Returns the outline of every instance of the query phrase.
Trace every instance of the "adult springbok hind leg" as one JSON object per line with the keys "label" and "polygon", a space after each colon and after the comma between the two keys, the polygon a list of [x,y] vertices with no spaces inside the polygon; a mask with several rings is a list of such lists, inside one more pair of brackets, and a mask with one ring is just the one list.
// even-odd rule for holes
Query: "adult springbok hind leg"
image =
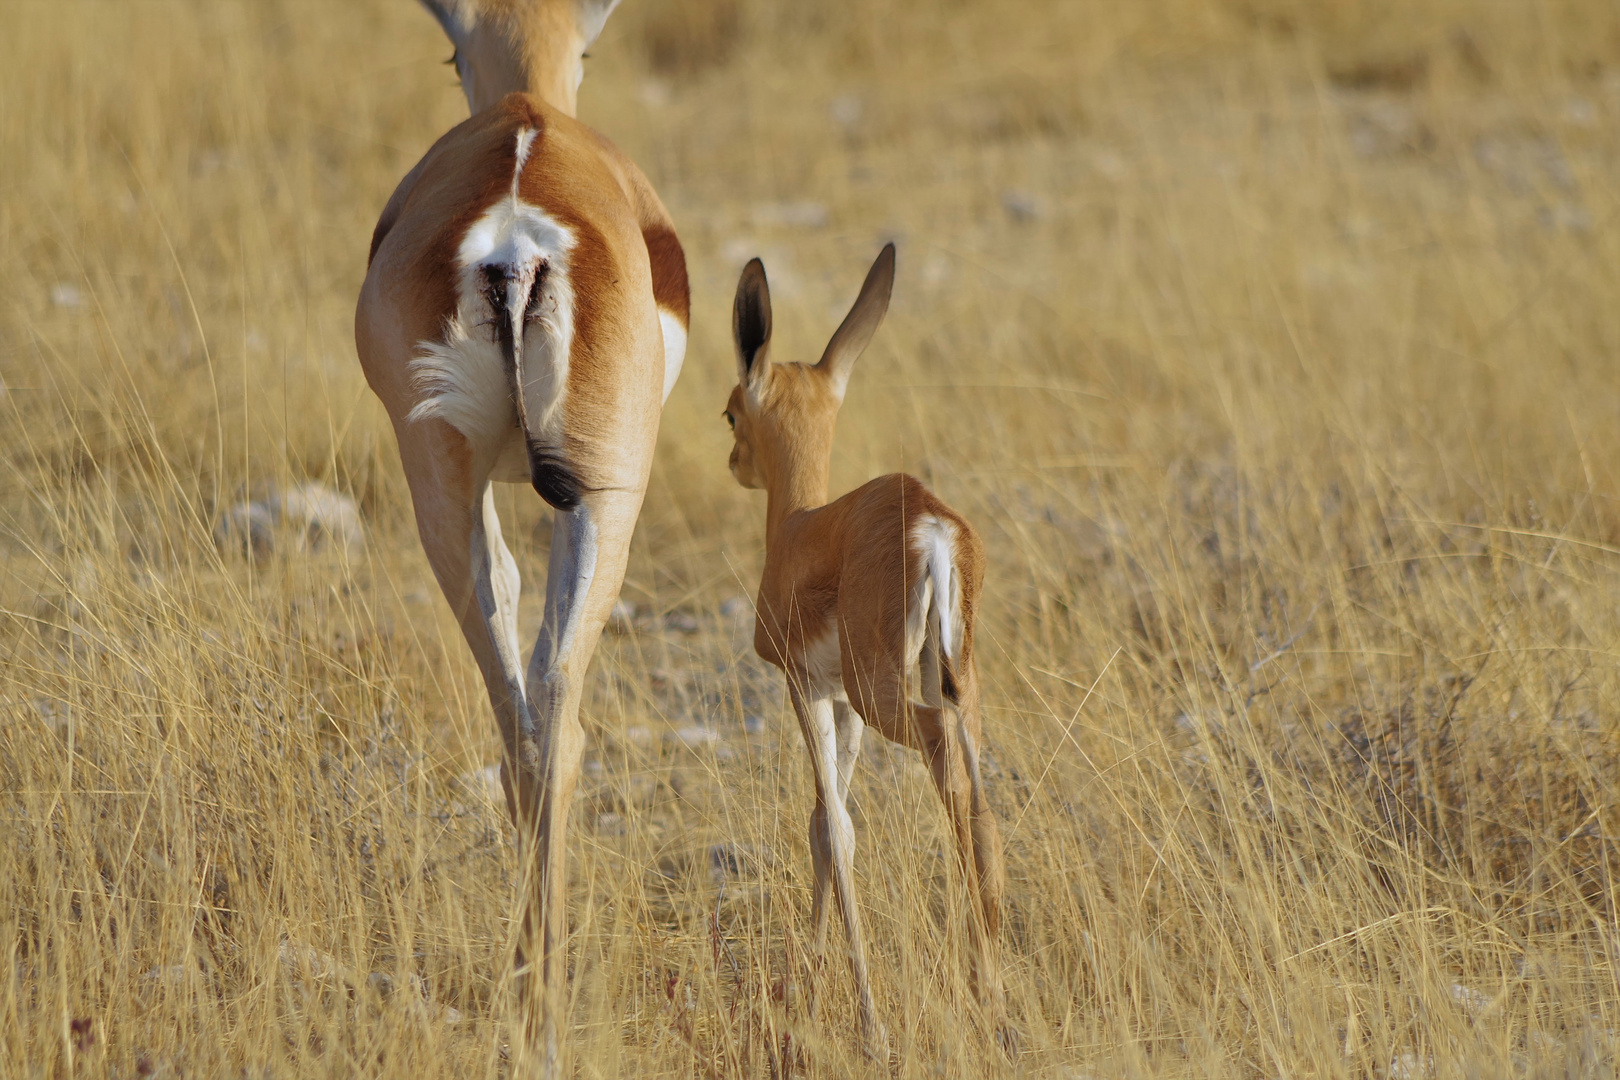
{"label": "adult springbok hind leg", "polygon": [[[582,56],[618,0],[529,0],[480,3],[424,0],[451,41],[472,116],[442,136],[400,182],[378,219],[355,319],[357,352],[369,383],[393,421],[424,547],[483,675],[504,745],[503,780],[522,846],[521,919],[516,945],[521,1024],[512,1041],[517,1074],[553,1077],[566,1070],[561,1034],[565,1029],[565,825],[583,747],[578,713],[585,669],[622,576],[633,524],[648,477],[661,406],[683,364],[689,299],[684,257],[668,213],[632,161],[574,118]],[[521,665],[514,621],[519,581],[487,492],[490,481],[527,482],[556,512],[543,629],[526,673]]]}
{"label": "adult springbok hind leg", "polygon": [[[411,491],[419,538],[435,575],[479,667],[505,747],[505,759],[512,760],[517,747],[510,736],[518,731],[526,700],[515,617],[521,582],[514,560],[504,543],[486,469],[479,469],[465,437],[447,423],[430,417],[398,431],[400,452]],[[515,816],[514,792],[502,766],[509,814]]]}
{"label": "adult springbok hind leg", "polygon": [[[400,431],[400,446],[411,488],[421,543],[484,678],[504,747],[502,774],[509,812],[519,829],[523,883],[521,930],[515,943],[517,986],[525,1030],[524,1045],[540,1051],[546,1069],[556,1069],[559,1059],[557,1009],[565,990],[566,880],[566,822],[581,764],[584,736],[577,716],[585,672],[623,578],[631,534],[643,495],[639,488],[590,492],[571,511],[555,511],[543,624],[525,677],[520,662],[515,614],[520,584],[516,564],[503,542],[487,474],[479,469],[465,439],[448,424],[429,418]],[[618,445],[630,452],[650,453],[651,433],[633,427]]]}
{"label": "adult springbok hind leg", "polygon": [[[488,258],[522,255],[541,240],[546,274],[532,273],[531,297],[521,305],[484,286],[504,264],[453,259],[459,278],[425,284],[416,276],[439,266],[446,233],[416,228],[410,209],[435,205],[426,195],[412,203],[379,245],[357,314],[357,342],[370,382],[392,416],[425,550],[483,674],[505,748],[503,776],[522,845],[521,924],[516,945],[522,1035],[514,1040],[521,1071],[554,1077],[564,1068],[566,816],[583,749],[578,713],[586,667],[623,576],[630,538],[647,481],[670,360],[647,243],[630,206],[581,198],[580,207],[562,200],[568,178],[583,173],[596,190],[614,191],[606,164],[581,156],[596,144],[567,139],[567,121],[515,95],[459,131],[491,170],[504,169],[514,186],[496,188],[472,241],[509,226],[515,238]],[[518,582],[487,492],[490,480],[527,480],[556,508],[544,623],[526,674],[519,663],[514,616]],[[417,179],[418,192],[431,176],[453,190],[464,174],[446,172]],[[528,347],[500,330],[522,319]],[[528,201],[556,197],[550,211]],[[511,396],[519,392],[531,398],[518,410]],[[424,295],[451,308],[414,303]]]}
{"label": "adult springbok hind leg", "polygon": [[629,491],[600,491],[587,494],[575,509],[555,512],[544,619],[527,674],[528,713],[521,717],[508,763],[516,762],[516,797],[521,828],[533,847],[523,852],[532,888],[526,897],[517,949],[519,988],[531,1034],[546,1046],[547,1060],[556,1059],[557,1016],[566,986],[566,821],[580,771],[584,737],[578,714],[587,667],[623,580],[632,530],[643,497],[640,489]]}

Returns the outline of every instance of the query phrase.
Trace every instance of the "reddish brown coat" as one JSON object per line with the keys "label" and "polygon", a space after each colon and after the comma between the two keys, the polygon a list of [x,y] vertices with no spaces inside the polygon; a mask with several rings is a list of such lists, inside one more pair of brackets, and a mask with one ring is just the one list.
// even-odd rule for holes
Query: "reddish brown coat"
{"label": "reddish brown coat", "polygon": [[[516,967],[522,1022],[511,1042],[516,1073],[549,1077],[566,1073],[566,824],[585,741],[577,716],[587,665],[622,581],[632,532],[646,486],[666,382],[666,322],[673,319],[683,349],[689,302],[684,258],[667,212],[639,170],[613,145],[572,118],[583,55],[615,0],[423,0],[451,38],[472,116],[439,139],[395,189],[375,228],[355,322],[357,348],[365,375],[393,421],[423,548],[482,673],[504,746],[502,780],[524,849]],[[554,283],[570,304],[556,300],[552,344],[568,340],[567,371],[545,434],[585,489],[556,515],[546,582],[546,616],[526,671],[516,637],[519,574],[502,537],[489,482],[522,412],[509,394],[488,395],[489,371],[477,352],[495,347],[458,320],[469,317],[460,256],[467,232],[514,190],[520,202],[572,237]],[[457,426],[431,409],[412,416],[428,397],[417,372],[442,346],[455,375],[470,379]],[[516,394],[525,393],[513,334],[497,332]],[[519,134],[535,133],[518,170]],[[506,303],[507,314],[521,327],[529,312]],[[526,274],[551,273],[551,263],[530,262]]]}
{"label": "reddish brown coat", "polygon": [[[739,379],[724,413],[735,431],[730,468],[741,485],[767,491],[766,559],[757,601],[755,650],[784,671],[815,774],[817,795],[811,833],[816,878],[814,909],[817,953],[823,950],[830,899],[835,894],[845,924],[865,1039],[871,1052],[880,1055],[885,1037],[875,1011],[852,884],[853,830],[844,803],[864,724],[923,753],[950,816],[969,893],[976,899],[967,931],[974,944],[974,977],[983,1004],[1005,1047],[1013,1044],[1005,1019],[997,946],[1004,879],[999,831],[984,792],[978,763],[982,736],[979,692],[973,653],[975,614],[985,566],[984,548],[970,524],[913,477],[897,473],[875,479],[832,502],[826,501],[833,429],[852,367],[884,316],[893,279],[893,246],[877,259],[852,310],[816,365],[772,363],[769,291],[762,265],[754,259],[739,281],[734,317]],[[920,667],[922,703],[911,700],[908,677],[913,666]]]}

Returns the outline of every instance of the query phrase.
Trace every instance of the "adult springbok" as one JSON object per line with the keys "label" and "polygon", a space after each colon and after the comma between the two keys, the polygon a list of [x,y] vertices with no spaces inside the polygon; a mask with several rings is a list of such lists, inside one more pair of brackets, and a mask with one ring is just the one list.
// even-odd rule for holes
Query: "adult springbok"
{"label": "adult springbok", "polygon": [[[523,1024],[516,1045],[547,1076],[560,1072],[565,980],[565,844],[567,812],[580,768],[583,738],[577,715],[586,668],[621,584],[630,540],[645,488],[663,401],[681,370],[689,302],[684,256],[664,207],[640,171],[610,143],[574,118],[584,51],[597,36],[617,0],[422,0],[449,37],[471,117],[444,135],[398,185],[376,227],[356,317],[357,350],[370,385],[391,416],[423,546],[481,670],[504,743],[503,788],[521,839],[523,916],[515,951]],[[490,482],[530,483],[554,511],[543,624],[525,673],[517,636],[518,568],[503,542]]]}
{"label": "adult springbok", "polygon": [[[853,883],[854,830],[845,800],[865,725],[923,754],[952,821],[961,867],[972,897],[968,930],[974,950],[974,983],[1003,1047],[1012,1050],[1014,1035],[1006,1023],[997,951],[1004,873],[998,828],[985,796],[979,770],[980,697],[973,659],[974,614],[985,565],[982,544],[970,525],[914,478],[900,473],[880,477],[828,504],[828,474],[836,418],[854,365],[885,315],[895,274],[893,244],[879,254],[853,307],[815,365],[770,362],[771,306],[765,270],[757,258],[744,269],[736,294],[733,324],[739,375],[724,414],[735,433],[729,468],[742,487],[767,490],[766,561],[757,600],[755,650],[783,671],[812,762],[817,795],[809,833],[814,866],[813,914],[816,955],[824,951],[831,893],[836,896],[846,931],[865,1047],[874,1057],[885,1053],[886,1035],[876,1016]],[[911,701],[907,676],[918,666],[921,703]]]}

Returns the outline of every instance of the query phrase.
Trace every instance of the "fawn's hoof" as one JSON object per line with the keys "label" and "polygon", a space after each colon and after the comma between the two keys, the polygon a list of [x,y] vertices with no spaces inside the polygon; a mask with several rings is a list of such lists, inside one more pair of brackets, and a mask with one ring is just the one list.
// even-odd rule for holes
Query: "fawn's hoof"
{"label": "fawn's hoof", "polygon": [[995,1040],[1005,1056],[1010,1060],[1016,1060],[1020,1053],[1020,1035],[1017,1029],[1007,1019],[1001,1019],[996,1023],[994,1034]]}

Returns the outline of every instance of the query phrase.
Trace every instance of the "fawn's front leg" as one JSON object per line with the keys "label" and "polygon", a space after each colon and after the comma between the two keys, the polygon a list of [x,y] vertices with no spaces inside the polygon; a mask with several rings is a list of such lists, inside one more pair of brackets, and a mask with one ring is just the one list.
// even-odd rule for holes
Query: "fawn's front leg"
{"label": "fawn's front leg", "polygon": [[859,733],[841,738],[836,712],[844,713],[858,725],[860,721],[847,706],[836,711],[832,695],[811,697],[790,678],[791,697],[811,756],[816,788],[816,805],[811,818],[810,840],[815,876],[813,919],[816,929],[816,953],[818,964],[825,947],[829,892],[836,896],[845,927],[852,974],[856,984],[864,1049],[869,1056],[881,1059],[887,1057],[887,1034],[878,1019],[870,985],[863,934],[856,905],[853,876],[854,828],[845,803],[849,776],[859,744]]}

